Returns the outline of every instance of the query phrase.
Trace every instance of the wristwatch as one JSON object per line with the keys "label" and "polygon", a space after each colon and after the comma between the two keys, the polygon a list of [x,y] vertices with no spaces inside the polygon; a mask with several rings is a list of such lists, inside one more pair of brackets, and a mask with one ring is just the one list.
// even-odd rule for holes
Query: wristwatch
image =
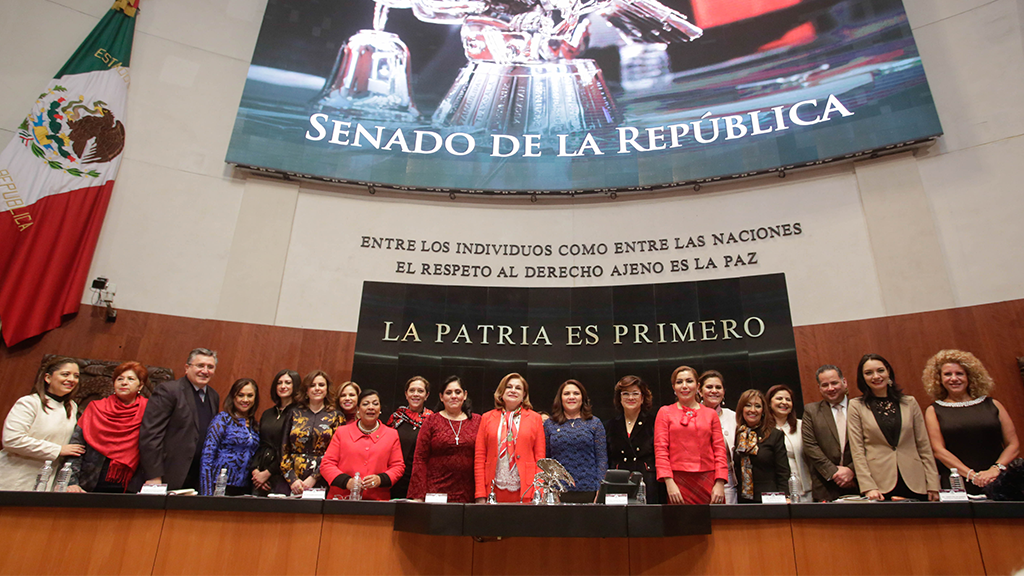
{"label": "wristwatch", "polygon": [[1000,472],[1006,471],[1007,467],[1004,465],[1000,463],[997,462],[993,465],[996,467],[1000,470]]}

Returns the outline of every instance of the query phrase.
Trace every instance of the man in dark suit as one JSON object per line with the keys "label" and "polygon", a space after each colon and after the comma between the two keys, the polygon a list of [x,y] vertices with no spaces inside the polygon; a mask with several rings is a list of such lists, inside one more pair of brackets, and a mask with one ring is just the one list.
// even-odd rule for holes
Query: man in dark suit
{"label": "man in dark suit", "polygon": [[157,387],[149,401],[141,424],[139,440],[141,469],[147,484],[166,484],[169,490],[185,488],[199,489],[201,455],[207,431],[213,417],[219,410],[219,395],[209,384],[217,365],[217,353],[203,347],[190,351],[185,369],[185,376],[177,380],[164,383]]}
{"label": "man in dark suit", "polygon": [[833,365],[822,365],[815,374],[823,400],[805,405],[802,423],[802,432],[804,456],[810,466],[812,481],[812,494],[815,501],[832,501],[843,495],[859,493],[853,469],[850,447],[846,437],[848,395],[848,385],[839,368]]}

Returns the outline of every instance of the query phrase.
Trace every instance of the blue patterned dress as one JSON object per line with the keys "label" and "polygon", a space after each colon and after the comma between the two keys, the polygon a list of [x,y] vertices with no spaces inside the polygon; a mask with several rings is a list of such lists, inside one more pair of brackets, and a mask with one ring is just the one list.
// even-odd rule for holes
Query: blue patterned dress
{"label": "blue patterned dress", "polygon": [[211,422],[203,449],[201,463],[200,494],[205,495],[213,495],[217,476],[222,468],[227,468],[227,486],[244,488],[251,485],[251,477],[249,463],[259,444],[260,438],[258,429],[248,426],[244,418],[233,418],[226,412],[222,411],[215,416]]}
{"label": "blue patterned dress", "polygon": [[546,449],[546,457],[555,459],[566,468],[577,484],[569,491],[597,491],[607,469],[607,456],[605,430],[601,420],[592,417],[586,420],[575,418],[560,424],[551,419],[544,422],[544,427],[547,444]]}

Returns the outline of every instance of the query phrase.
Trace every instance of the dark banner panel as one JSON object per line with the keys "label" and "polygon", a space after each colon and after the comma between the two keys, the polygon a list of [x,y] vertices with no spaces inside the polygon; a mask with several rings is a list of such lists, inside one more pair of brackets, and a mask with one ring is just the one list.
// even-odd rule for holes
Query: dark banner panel
{"label": "dark banner panel", "polygon": [[652,389],[655,407],[674,400],[669,378],[676,367],[685,364],[701,372],[712,368],[723,373],[726,381],[726,405],[733,409],[741,393],[750,387],[765,390],[776,384],[788,384],[794,391],[794,404],[799,410],[803,403],[784,273],[731,279],[651,285],[574,288],[497,288],[364,282],[352,378],[362,386],[379,390],[388,410],[404,404],[403,385],[413,375],[425,376],[433,385],[427,407],[435,405],[440,384],[450,375],[459,375],[478,413],[493,408],[493,393],[502,377],[511,372],[521,372],[530,384],[530,398],[536,410],[549,411],[558,385],[571,377],[582,382],[590,395],[595,414],[605,420],[613,415],[612,392],[616,380],[630,373],[642,377]]}
{"label": "dark banner panel", "polygon": [[902,0],[478,0],[459,2],[424,0],[337,1],[269,0],[226,157],[228,163],[307,178],[384,185],[402,189],[469,193],[584,192],[656,188],[802,167],[930,140],[943,133]]}

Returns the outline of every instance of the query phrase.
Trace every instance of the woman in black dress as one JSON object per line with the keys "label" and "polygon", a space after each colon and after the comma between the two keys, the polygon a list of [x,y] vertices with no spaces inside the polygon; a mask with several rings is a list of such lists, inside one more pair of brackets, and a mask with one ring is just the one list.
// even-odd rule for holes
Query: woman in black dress
{"label": "woman in black dress", "polygon": [[736,409],[737,425],[733,457],[737,484],[738,503],[761,503],[761,493],[770,492],[779,492],[786,493],[790,471],[784,435],[766,415],[767,409],[767,402],[763,392],[751,388],[742,394]]}
{"label": "woman in black dress", "polygon": [[614,388],[613,403],[618,414],[605,424],[609,468],[641,472],[646,486],[646,503],[659,504],[667,501],[663,484],[657,481],[654,450],[654,433],[655,415],[652,411],[652,395],[646,383],[637,376],[629,375],[619,380]]}
{"label": "woman in black dress", "polygon": [[432,410],[425,408],[425,403],[429,395],[430,384],[423,376],[414,376],[406,382],[404,393],[406,400],[406,405],[399,408],[392,414],[387,422],[387,426],[394,428],[398,431],[399,438],[406,470],[391,488],[391,498],[404,500],[407,496],[413,464],[413,460],[419,432],[425,418],[433,414]]}
{"label": "woman in black dress", "polygon": [[969,494],[983,494],[983,488],[995,480],[1019,454],[1019,441],[1012,421],[1003,405],[989,396],[995,384],[982,363],[971,353],[958,350],[941,350],[927,362],[922,378],[925,390],[935,402],[927,408],[924,416],[942,487],[949,488],[950,469],[956,468],[963,479]]}
{"label": "woman in black dress", "polygon": [[295,370],[282,370],[274,377],[270,393],[275,405],[263,413],[259,422],[260,444],[252,461],[252,479],[255,493],[264,497],[270,493],[288,495],[291,491],[280,470],[281,456],[280,452],[283,440],[284,429],[292,409],[299,398],[301,378]]}

